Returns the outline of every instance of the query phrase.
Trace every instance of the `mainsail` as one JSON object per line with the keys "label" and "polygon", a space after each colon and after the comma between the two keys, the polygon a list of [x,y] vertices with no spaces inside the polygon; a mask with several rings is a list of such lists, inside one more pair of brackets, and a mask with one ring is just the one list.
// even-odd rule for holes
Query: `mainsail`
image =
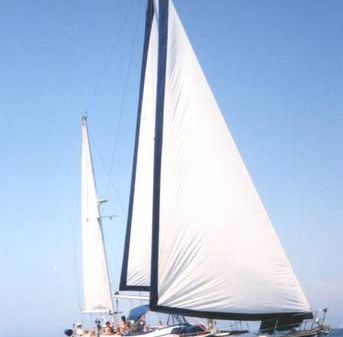
{"label": "mainsail", "polygon": [[81,205],[82,215],[82,243],[83,275],[84,312],[106,312],[113,311],[112,300],[104,243],[99,210],[99,202],[97,196],[96,187],[93,169],[91,152],[90,148],[87,125],[87,119],[83,116],[82,123],[82,155],[81,168],[82,172],[81,191],[81,197],[82,201]]}
{"label": "mainsail", "polygon": [[152,223],[153,174],[154,138],[157,72],[157,57],[158,39],[157,22],[154,17],[153,2],[149,0],[146,17],[145,40],[144,45],[138,113],[136,132],[136,139],[132,177],[127,229],[120,285],[120,290],[149,290],[150,286],[150,274]]}
{"label": "mainsail", "polygon": [[158,47],[158,68],[154,166],[152,262],[150,305],[153,310],[169,312],[201,317],[224,319],[259,320],[293,314],[298,314],[311,317],[310,307],[288,260],[225,122],[173,5],[170,0],[158,0],[158,5]]}

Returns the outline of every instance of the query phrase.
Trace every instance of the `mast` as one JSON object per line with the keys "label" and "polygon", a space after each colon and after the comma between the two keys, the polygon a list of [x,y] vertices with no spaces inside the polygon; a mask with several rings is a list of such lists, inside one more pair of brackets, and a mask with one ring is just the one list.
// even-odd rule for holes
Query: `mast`
{"label": "mast", "polygon": [[88,134],[87,117],[82,117],[82,149],[81,172],[81,191],[82,231],[82,249],[83,273],[84,313],[113,312],[113,301],[109,277],[108,266],[104,243],[104,240],[99,207],[101,203],[97,196],[96,186],[93,163]]}

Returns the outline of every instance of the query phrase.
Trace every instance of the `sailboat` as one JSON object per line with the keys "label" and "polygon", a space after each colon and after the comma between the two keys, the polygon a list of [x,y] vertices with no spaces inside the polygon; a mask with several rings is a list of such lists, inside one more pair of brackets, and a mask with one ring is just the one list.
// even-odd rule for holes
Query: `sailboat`
{"label": "sailboat", "polygon": [[[120,290],[131,291],[149,291],[150,309],[155,311],[211,319],[261,321],[261,332],[266,333],[278,330],[294,330],[305,320],[313,319],[313,313],[276,233],[213,95],[174,6],[172,0],[148,0],[135,148],[126,238],[120,286]],[[317,334],[323,323],[319,326],[313,324],[306,334]]]}
{"label": "sailboat", "polygon": [[[145,31],[134,155],[126,236],[119,290],[127,292],[134,291],[148,291],[149,310],[181,316],[191,316],[209,319],[211,328],[213,320],[260,321],[260,334],[280,333],[295,336],[315,336],[323,332],[325,327],[324,320],[316,319],[282,246],[213,95],[174,6],[172,0],[148,0],[146,15]],[[87,311],[103,310],[114,311],[110,292],[106,259],[104,253],[99,207],[91,165],[91,158],[86,149],[85,170],[88,181],[88,191],[82,194],[84,200],[92,203],[88,215],[84,215],[86,232],[82,237],[88,245],[84,245],[84,270],[90,278],[84,289],[90,294],[86,302]],[[170,330],[166,333],[182,334],[182,330]],[[87,135],[86,120],[84,120],[85,140]],[[94,237],[98,243],[94,247]]]}

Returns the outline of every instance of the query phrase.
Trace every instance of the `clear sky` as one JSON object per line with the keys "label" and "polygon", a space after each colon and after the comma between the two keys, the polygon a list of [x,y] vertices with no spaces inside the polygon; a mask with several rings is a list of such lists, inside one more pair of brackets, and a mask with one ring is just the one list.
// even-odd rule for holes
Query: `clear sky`
{"label": "clear sky", "polygon": [[[64,328],[80,318],[79,261],[80,115],[87,109],[100,196],[111,200],[104,210],[104,214],[119,214],[118,218],[104,223],[112,279],[117,286],[121,260],[129,191],[144,24],[145,0],[66,0],[54,1],[32,0],[2,0],[0,4],[0,187],[1,234],[0,239],[0,328],[5,337],[20,337],[24,335],[14,327],[18,324],[25,328],[25,337],[61,336]],[[343,0],[258,0],[175,0],[176,6],[206,75],[253,179],[313,309],[329,306],[329,319],[333,325],[343,324],[343,162],[342,158],[343,146]]]}

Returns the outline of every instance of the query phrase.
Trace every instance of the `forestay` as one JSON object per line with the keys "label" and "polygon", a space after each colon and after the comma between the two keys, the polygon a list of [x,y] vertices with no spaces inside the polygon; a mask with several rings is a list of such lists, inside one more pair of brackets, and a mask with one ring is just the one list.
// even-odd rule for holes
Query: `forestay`
{"label": "forestay", "polygon": [[157,22],[154,16],[152,1],[149,1],[147,11],[145,38],[142,67],[141,89],[139,103],[136,136],[136,140],[131,187],[131,192],[126,237],[120,286],[120,290],[149,290],[150,286],[151,247],[152,225],[152,209],[153,175],[154,137],[157,70],[157,55],[158,39]]}
{"label": "forestay", "polygon": [[310,307],[288,260],[234,142],[171,1],[159,0],[159,55],[156,118],[156,145],[155,154],[152,270],[151,289],[151,306],[153,310],[172,312],[211,318],[257,320],[292,313],[309,313]]}
{"label": "forestay", "polygon": [[82,176],[81,186],[82,212],[82,246],[83,270],[84,312],[106,312],[113,311],[110,286],[104,245],[96,187],[93,169],[91,152],[89,142],[86,117],[82,121],[82,160],[81,164]]}

